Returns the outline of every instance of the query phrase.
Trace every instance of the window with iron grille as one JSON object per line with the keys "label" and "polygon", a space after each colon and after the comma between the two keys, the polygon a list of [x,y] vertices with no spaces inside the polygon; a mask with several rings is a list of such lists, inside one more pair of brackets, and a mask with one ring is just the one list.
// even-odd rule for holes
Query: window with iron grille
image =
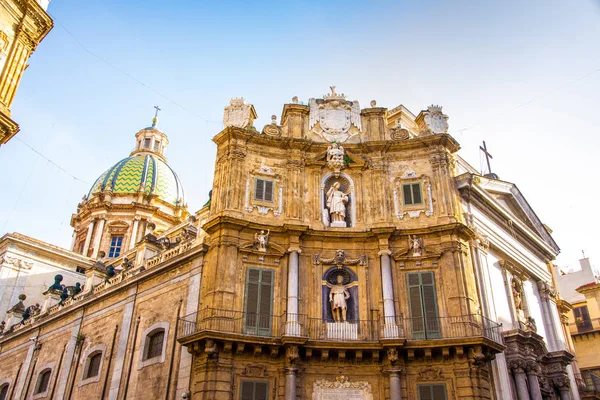
{"label": "window with iron grille", "polygon": [[51,375],[51,371],[50,369],[46,369],[40,373],[36,387],[35,394],[45,393],[48,389],[48,387]]}
{"label": "window with iron grille", "polygon": [[446,388],[445,384],[428,384],[426,385],[418,385],[418,400],[447,400]]}
{"label": "window with iron grille", "polygon": [[89,358],[87,370],[85,373],[85,379],[86,379],[98,376],[102,359],[102,355],[101,351],[96,353],[92,354]]}
{"label": "window with iron grille", "polygon": [[114,235],[110,237],[112,238],[111,239],[109,251],[109,258],[112,258],[117,257],[120,255],[122,248],[123,240],[123,236],[121,235]]}
{"label": "window with iron grille", "polygon": [[262,381],[241,381],[241,391],[240,400],[268,400],[268,382]]}
{"label": "window with iron grille", "polygon": [[273,181],[257,178],[255,180],[255,185],[254,198],[255,200],[271,202],[273,201]]}
{"label": "window with iron grille", "polygon": [[163,348],[164,335],[165,331],[163,330],[159,330],[149,335],[148,340],[147,350],[145,359],[149,359],[160,356],[162,354]]}
{"label": "window with iron grille", "polygon": [[409,184],[402,184],[403,202],[404,205],[416,205],[423,204],[422,191],[420,183],[413,183]]}

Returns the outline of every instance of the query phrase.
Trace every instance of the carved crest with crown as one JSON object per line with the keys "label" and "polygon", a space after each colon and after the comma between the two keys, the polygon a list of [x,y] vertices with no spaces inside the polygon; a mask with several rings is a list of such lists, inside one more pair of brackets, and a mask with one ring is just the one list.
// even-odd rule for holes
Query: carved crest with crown
{"label": "carved crest with crown", "polygon": [[448,132],[448,115],[443,114],[441,105],[430,105],[428,108],[420,113],[415,120],[419,130],[420,135],[426,135],[443,134]]}
{"label": "carved crest with crown", "polygon": [[230,100],[230,106],[225,107],[223,121],[226,128],[231,126],[241,128],[246,128],[253,125],[253,121],[258,117],[253,105],[247,104],[244,98],[234,98]]}
{"label": "carved crest with crown", "polygon": [[361,118],[361,110],[358,101],[347,101],[344,94],[338,94],[335,89],[335,86],[331,86],[331,93],[323,96],[323,99],[309,99],[310,111],[309,128],[318,135],[330,142],[345,142],[350,138],[360,133],[362,129]]}

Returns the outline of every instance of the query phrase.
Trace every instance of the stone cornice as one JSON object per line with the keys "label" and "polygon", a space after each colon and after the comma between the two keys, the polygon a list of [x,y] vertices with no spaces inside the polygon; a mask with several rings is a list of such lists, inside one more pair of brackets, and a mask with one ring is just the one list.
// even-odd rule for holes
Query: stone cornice
{"label": "stone cornice", "polygon": [[91,266],[95,261],[92,259],[60,247],[17,233],[9,233],[11,234],[6,234],[0,238],[0,250],[12,243],[23,246],[23,247],[34,250],[41,251],[48,254],[48,253],[60,258],[67,259],[69,262],[83,266]]}

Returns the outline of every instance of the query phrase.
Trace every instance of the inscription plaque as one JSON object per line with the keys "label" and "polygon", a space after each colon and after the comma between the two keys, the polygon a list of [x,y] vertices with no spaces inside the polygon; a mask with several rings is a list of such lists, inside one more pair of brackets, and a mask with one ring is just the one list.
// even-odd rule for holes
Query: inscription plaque
{"label": "inscription plaque", "polygon": [[313,400],[373,400],[371,389],[371,385],[366,381],[349,382],[348,377],[344,376],[338,376],[335,381],[321,380],[316,381],[313,386]]}

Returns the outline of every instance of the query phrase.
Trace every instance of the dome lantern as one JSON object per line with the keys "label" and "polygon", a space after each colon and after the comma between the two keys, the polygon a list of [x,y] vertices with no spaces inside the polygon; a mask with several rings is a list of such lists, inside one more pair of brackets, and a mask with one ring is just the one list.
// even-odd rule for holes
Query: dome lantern
{"label": "dome lantern", "polygon": [[161,110],[158,106],[154,106],[155,110],[155,115],[152,121],[152,125],[141,130],[136,135],[136,143],[134,151],[132,151],[131,156],[139,154],[152,154],[158,156],[161,160],[166,161],[164,154],[166,147],[168,144],[168,139],[167,135],[159,130],[157,126],[158,122],[158,112]]}

